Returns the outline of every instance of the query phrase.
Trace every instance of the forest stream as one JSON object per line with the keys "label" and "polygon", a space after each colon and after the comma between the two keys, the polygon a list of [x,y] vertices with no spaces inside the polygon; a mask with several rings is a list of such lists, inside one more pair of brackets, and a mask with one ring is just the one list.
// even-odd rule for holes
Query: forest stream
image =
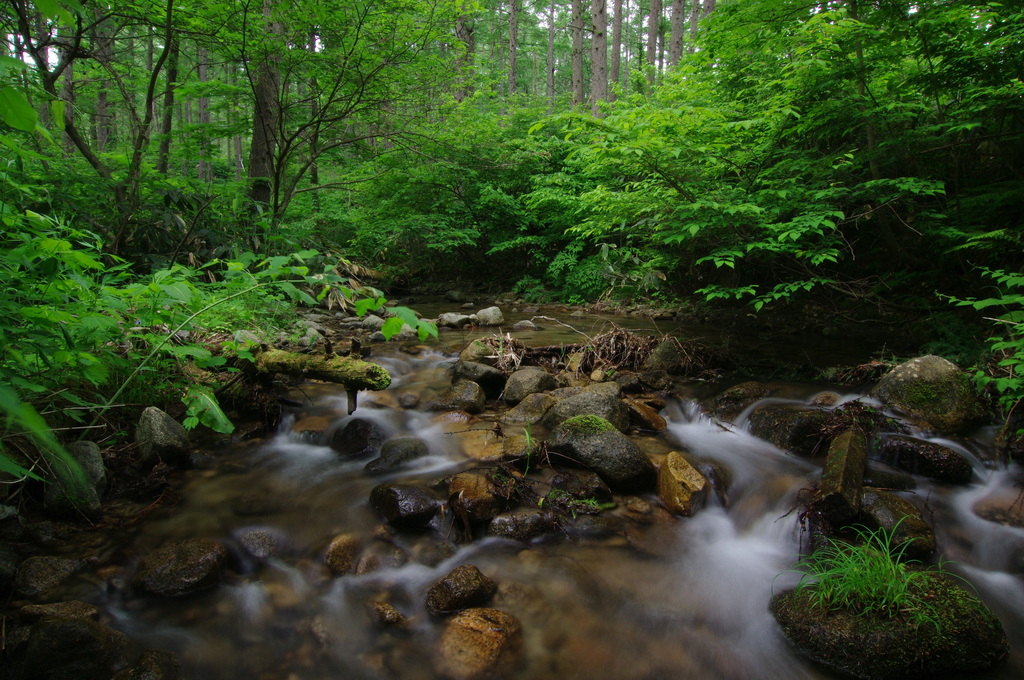
{"label": "forest stream", "polygon": [[[446,500],[440,480],[460,471],[489,469],[494,465],[466,454],[523,427],[496,426],[503,410],[490,401],[480,417],[450,422],[423,408],[400,408],[400,395],[415,393],[421,405],[448,386],[455,355],[427,344],[404,350],[393,344],[374,346],[373,359],[390,370],[394,382],[385,393],[360,393],[358,409],[351,415],[341,386],[308,383],[291,389],[291,406],[275,434],[257,442],[233,442],[198,457],[206,463],[185,473],[173,489],[178,502],[155,510],[98,551],[96,572],[73,582],[64,596],[96,603],[109,621],[142,647],[176,651],[187,679],[317,680],[363,678],[427,679],[454,675],[441,655],[446,618],[428,613],[424,597],[430,587],[460,565],[475,565],[498,586],[488,606],[509,613],[521,624],[522,646],[500,672],[526,679],[827,678],[841,677],[802,658],[785,640],[767,607],[772,593],[792,587],[799,577],[790,571],[807,542],[799,510],[821,469],[822,460],[796,457],[749,433],[746,409],[731,422],[711,418],[702,406],[726,385],[678,382],[663,411],[667,428],[630,436],[656,464],[671,450],[685,450],[725,471],[706,507],[687,518],[666,514],[655,495],[621,496],[598,514],[564,518],[542,536],[524,542],[478,531],[467,541],[451,513],[438,515],[430,532],[405,532],[386,527],[367,501],[373,488],[382,483],[417,484]],[[969,439],[941,441],[972,461],[972,482],[958,487],[908,476],[913,487],[900,494],[918,506],[934,529],[945,567],[969,581],[1004,624],[1012,652],[1008,664],[982,677],[1003,680],[1024,677],[1024,529],[983,519],[974,512],[979,503],[1011,510],[1021,504],[1012,471],[991,465],[994,430],[986,426]],[[104,570],[115,554],[141,557],[167,543],[207,537],[229,546],[230,577],[209,592],[175,599],[140,596],[126,586],[136,565]],[[401,471],[369,476],[363,469],[369,458],[345,459],[327,444],[354,418],[372,422],[385,436],[414,435],[427,443],[428,455],[409,461]],[[839,405],[865,396],[827,385],[786,383],[772,401],[808,405],[822,392],[837,391]],[[332,576],[323,559],[329,543],[346,534],[359,546],[351,573]],[[573,332],[555,323],[523,339],[535,345],[567,341]],[[456,347],[470,335],[446,330],[441,340]],[[594,319],[566,319],[582,331],[595,332]],[[774,349],[814,357],[787,341]],[[533,425],[529,436],[543,439],[544,429]],[[841,352],[840,344],[816,350]],[[893,472],[875,461],[871,469]]]}

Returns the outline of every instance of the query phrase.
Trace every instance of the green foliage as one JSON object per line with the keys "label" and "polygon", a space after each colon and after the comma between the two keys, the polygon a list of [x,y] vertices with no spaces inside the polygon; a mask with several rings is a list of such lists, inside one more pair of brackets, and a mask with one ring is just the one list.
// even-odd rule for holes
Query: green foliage
{"label": "green foliage", "polygon": [[858,541],[852,545],[834,538],[798,563],[797,570],[803,572],[797,590],[806,590],[813,605],[824,609],[845,611],[853,614],[886,618],[905,618],[915,626],[927,624],[938,625],[940,612],[918,585],[928,574],[942,571],[941,566],[926,570],[913,566],[913,562],[903,558],[909,542],[897,546],[894,540],[895,530],[880,529],[872,531],[862,527],[853,527]]}
{"label": "green foliage", "polygon": [[1004,413],[1009,414],[1024,398],[1024,274],[998,270],[982,269],[982,274],[996,283],[995,295],[981,299],[974,298],[960,299],[949,297],[956,305],[970,307],[976,310],[996,310],[998,314],[984,317],[996,325],[1000,333],[987,339],[988,349],[993,358],[993,365],[990,371],[980,367],[975,374],[975,381],[980,389],[991,389],[997,396]]}

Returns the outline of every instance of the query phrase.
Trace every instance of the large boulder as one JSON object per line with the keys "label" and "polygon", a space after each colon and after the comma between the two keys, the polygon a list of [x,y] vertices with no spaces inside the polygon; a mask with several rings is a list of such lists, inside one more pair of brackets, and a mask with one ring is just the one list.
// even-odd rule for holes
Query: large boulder
{"label": "large boulder", "polygon": [[224,545],[215,540],[196,538],[164,546],[147,555],[141,562],[132,582],[134,587],[141,592],[168,597],[184,596],[213,587],[219,583],[226,565],[227,551]]}
{"label": "large boulder", "polygon": [[126,664],[129,641],[126,635],[94,621],[81,618],[68,618],[46,617],[34,625],[12,668],[11,678],[15,680],[109,680],[117,670]]}
{"label": "large boulder", "polygon": [[485,604],[497,593],[497,584],[473,565],[461,565],[446,576],[433,584],[428,590],[426,596],[426,608],[432,615],[441,615]]}
{"label": "large boulder", "polygon": [[1002,663],[1008,656],[1007,639],[998,618],[975,596],[943,574],[923,573],[916,586],[928,600],[934,621],[916,624],[901,616],[889,616],[824,608],[814,601],[812,587],[783,593],[772,598],[771,610],[788,640],[812,659],[853,677],[875,680],[896,680],[956,676],[973,677]]}
{"label": "large boulder", "polygon": [[613,388],[617,393],[618,387],[615,383],[602,383],[584,389],[572,395],[559,400],[544,416],[543,424],[552,429],[571,418],[587,415],[595,416],[611,423],[617,430],[624,431],[629,427],[629,411],[620,397],[609,388]]}
{"label": "large boulder", "polygon": [[510,375],[504,387],[503,399],[508,403],[514,405],[518,404],[529,395],[555,389],[557,384],[553,376],[544,369],[537,366],[528,366],[519,369]]}
{"label": "large boulder", "polygon": [[616,492],[640,492],[653,490],[657,475],[656,468],[647,456],[634,443],[607,420],[592,415],[571,417],[557,426],[547,441],[547,447],[552,456],[568,464],[586,468],[595,472]]}
{"label": "large boulder", "polygon": [[647,358],[642,368],[645,370],[674,375],[683,373],[684,355],[677,340],[670,338],[658,344]]}
{"label": "large boulder", "polygon": [[905,471],[939,481],[955,484],[968,484],[973,476],[973,470],[969,461],[959,453],[949,447],[904,435],[892,435],[884,439],[880,447],[880,455],[883,461]]}
{"label": "large boulder", "polygon": [[437,325],[440,327],[454,328],[458,329],[463,327],[471,322],[470,316],[462,312],[450,312],[444,313],[438,316]]}
{"label": "large boulder", "polygon": [[160,461],[173,463],[185,457],[190,447],[189,435],[183,426],[160,409],[152,406],[146,408],[141,415],[136,429],[135,440],[141,455],[140,464],[143,468],[151,467]]}
{"label": "large boulder", "polygon": [[760,438],[765,439],[779,448],[798,456],[807,457],[824,453],[828,450],[822,447],[823,441],[822,430],[829,413],[819,409],[781,404],[766,404],[754,410],[749,417],[751,433]]}
{"label": "large boulder", "polygon": [[883,377],[871,392],[871,396],[911,418],[938,432],[951,433],[960,432],[984,419],[986,412],[969,376],[952,363],[941,357],[930,355],[916,358],[899,365]]}
{"label": "large boulder", "polygon": [[453,383],[463,379],[474,382],[482,387],[488,398],[497,398],[505,387],[506,381],[504,373],[494,367],[477,362],[459,361],[453,366],[452,373]]}
{"label": "large boulder", "polygon": [[439,645],[438,671],[442,676],[455,680],[498,680],[514,675],[523,662],[523,643],[522,626],[514,616],[503,611],[485,608],[471,608],[461,612],[451,618],[442,634]]}
{"label": "large boulder", "polygon": [[504,323],[504,318],[500,309],[496,306],[486,308],[482,309],[476,313],[476,324],[479,326],[498,326]]}
{"label": "large boulder", "polygon": [[372,489],[369,499],[371,507],[390,524],[400,530],[418,531],[425,530],[440,508],[439,502],[425,490],[415,486],[396,484],[382,484]]}
{"label": "large boulder", "polygon": [[431,411],[465,411],[471,414],[479,413],[483,411],[486,401],[485,391],[477,383],[467,380],[458,380],[426,406]]}

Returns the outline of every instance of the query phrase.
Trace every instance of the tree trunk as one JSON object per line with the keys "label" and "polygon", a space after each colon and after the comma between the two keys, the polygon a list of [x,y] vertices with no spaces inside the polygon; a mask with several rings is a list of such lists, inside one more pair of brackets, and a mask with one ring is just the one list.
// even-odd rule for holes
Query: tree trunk
{"label": "tree trunk", "polygon": [[[274,160],[277,147],[277,131],[279,116],[279,101],[280,75],[273,45],[261,58],[256,67],[257,77],[254,87],[253,134],[250,148],[249,171],[248,175],[251,181],[248,198],[265,209],[270,208],[273,192],[273,180],[275,172]],[[273,0],[264,0],[263,13],[266,24],[266,31],[272,38],[281,34],[284,30],[280,23],[272,19]]]}
{"label": "tree trunk", "polygon": [[[318,159],[320,152],[320,125],[313,125],[310,130],[309,143],[309,156],[310,160],[309,179],[311,186],[316,187],[320,184]],[[309,81],[310,121],[317,121],[320,117],[320,111],[319,88],[317,79],[314,75]],[[308,49],[310,53],[316,53],[317,35],[314,29],[309,35]],[[312,193],[312,205],[314,213],[320,211],[320,192],[315,190]]]}
{"label": "tree trunk", "polygon": [[[671,11],[671,23],[670,28],[671,36],[671,40],[669,52],[669,67],[676,66],[679,62],[681,58],[683,50],[683,35],[685,31],[685,0],[672,0]],[[691,0],[693,3],[697,0]]]}
{"label": "tree trunk", "polygon": [[584,90],[583,65],[583,27],[584,23],[583,0],[572,0],[571,11],[571,23],[570,28],[572,40],[571,62],[572,78],[572,106],[579,106],[583,104],[585,95]]}
{"label": "tree trunk", "polygon": [[547,67],[546,96],[549,103],[549,110],[553,109],[555,102],[555,21],[556,0],[551,0],[548,11],[548,32],[547,55]]}
{"label": "tree trunk", "polygon": [[692,41],[695,41],[698,27],[698,22],[701,16],[700,12],[701,8],[701,0],[691,0],[690,25],[691,51],[692,53],[694,46]]}
{"label": "tree trunk", "polygon": [[[210,147],[211,131],[211,117],[209,107],[210,101],[208,96],[200,96],[197,103],[199,123],[201,127],[201,132],[198,136],[200,145],[200,156],[197,166],[197,173],[199,180],[207,182],[212,181],[212,166],[210,159],[213,151]],[[199,82],[203,84],[208,83],[208,51],[204,48],[200,48],[198,54],[197,74]]]}
{"label": "tree trunk", "polygon": [[518,54],[518,26],[519,0],[510,0],[509,19],[509,61],[508,84],[508,96],[514,96],[517,86]]}
{"label": "tree trunk", "polygon": [[180,47],[179,40],[175,39],[171,45],[167,63],[167,74],[164,95],[157,165],[157,172],[165,176],[168,174],[170,149],[173,126],[174,104],[175,92],[179,75],[179,63]]}
{"label": "tree trunk", "polygon": [[[621,55],[622,47],[622,28],[623,0],[614,0],[614,15],[613,19],[610,76],[610,81],[615,84],[620,82]],[[613,93],[609,99],[614,99]]]}
{"label": "tree trunk", "polygon": [[600,114],[600,103],[607,100],[608,86],[607,59],[607,29],[606,0],[591,0],[591,15],[593,31],[592,40],[591,82],[592,114],[597,118]]}
{"label": "tree trunk", "polygon": [[463,50],[455,61],[455,68],[459,84],[455,91],[455,99],[460,102],[472,95],[473,91],[472,83],[474,71],[475,49],[475,23],[470,11],[469,4],[464,2],[456,19],[455,33],[457,38],[463,45]]}
{"label": "tree trunk", "polygon": [[656,80],[659,42],[661,11],[661,0],[651,0],[648,18],[647,45],[646,59],[647,61],[647,81],[649,86],[653,86]]}
{"label": "tree trunk", "polygon": [[[100,82],[97,94],[95,113],[96,148],[99,153],[108,152],[111,141],[111,120],[112,112],[109,106],[107,93],[116,86],[109,77],[104,77]],[[97,60],[107,68],[113,68],[113,50],[112,39],[107,21],[99,21],[95,28],[94,38],[96,47],[95,52]]]}

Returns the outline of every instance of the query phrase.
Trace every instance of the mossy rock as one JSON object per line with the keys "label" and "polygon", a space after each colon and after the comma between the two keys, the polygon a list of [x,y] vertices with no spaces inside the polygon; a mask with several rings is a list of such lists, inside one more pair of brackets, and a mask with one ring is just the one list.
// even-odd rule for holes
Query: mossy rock
{"label": "mossy rock", "polygon": [[859,678],[875,680],[925,678],[987,671],[1003,662],[1008,657],[1008,643],[1000,621],[978,598],[941,573],[927,573],[915,584],[921,597],[927,597],[935,608],[934,623],[926,622],[918,625],[904,617],[851,613],[844,610],[829,610],[814,604],[811,588],[785,592],[772,598],[771,610],[788,640],[814,661]]}
{"label": "mossy rock", "polygon": [[932,355],[915,358],[896,367],[882,378],[872,391],[870,395],[911,418],[938,432],[951,433],[961,432],[985,418],[986,412],[969,376],[948,360]]}
{"label": "mossy rock", "polygon": [[616,430],[617,428],[607,420],[595,415],[580,415],[568,419],[563,422],[561,427],[568,435],[577,436]]}

